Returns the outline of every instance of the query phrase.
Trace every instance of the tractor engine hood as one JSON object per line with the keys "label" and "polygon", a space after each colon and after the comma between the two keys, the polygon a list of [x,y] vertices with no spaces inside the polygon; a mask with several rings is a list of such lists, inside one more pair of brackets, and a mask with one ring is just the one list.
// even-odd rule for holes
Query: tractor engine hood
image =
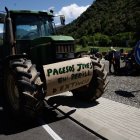
{"label": "tractor engine hood", "polygon": [[[73,38],[69,36],[65,36],[59,35],[58,36],[54,35],[55,36],[48,36],[37,38],[33,40],[32,39],[31,46],[32,46],[30,50],[31,54],[31,58],[34,63],[43,65],[47,64],[50,64],[55,62],[69,59],[74,58],[74,55],[71,55],[75,53],[74,46],[74,40]],[[58,60],[61,59],[63,60]]]}
{"label": "tractor engine hood", "polygon": [[48,36],[37,38],[33,40],[32,41],[32,45],[37,46],[37,45],[46,44],[44,43],[48,44],[46,43],[57,42],[61,42],[74,41],[74,39],[70,36],[56,35],[52,36]]}

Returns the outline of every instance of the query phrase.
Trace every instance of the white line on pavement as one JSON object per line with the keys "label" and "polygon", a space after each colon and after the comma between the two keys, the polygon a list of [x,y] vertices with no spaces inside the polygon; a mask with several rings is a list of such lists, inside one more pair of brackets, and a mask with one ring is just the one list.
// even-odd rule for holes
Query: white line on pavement
{"label": "white line on pavement", "polygon": [[50,128],[48,124],[44,124],[46,123],[42,120],[39,120],[39,122],[42,126],[48,133],[51,137],[52,136],[53,139],[56,140],[64,140]]}
{"label": "white line on pavement", "polygon": [[0,107],[0,111],[4,110],[3,109],[3,107]]}

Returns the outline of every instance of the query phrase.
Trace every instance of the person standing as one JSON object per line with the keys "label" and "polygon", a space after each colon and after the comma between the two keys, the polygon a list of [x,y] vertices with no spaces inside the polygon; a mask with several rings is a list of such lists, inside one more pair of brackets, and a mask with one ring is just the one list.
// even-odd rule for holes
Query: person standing
{"label": "person standing", "polygon": [[120,69],[120,58],[121,56],[120,51],[118,51],[114,50],[114,73],[117,74],[119,73]]}
{"label": "person standing", "polygon": [[108,51],[108,55],[109,67],[109,73],[113,73],[112,72],[111,68],[112,70],[112,65],[115,72],[115,68],[114,57],[114,53],[115,49],[112,47],[111,46],[109,53]]}

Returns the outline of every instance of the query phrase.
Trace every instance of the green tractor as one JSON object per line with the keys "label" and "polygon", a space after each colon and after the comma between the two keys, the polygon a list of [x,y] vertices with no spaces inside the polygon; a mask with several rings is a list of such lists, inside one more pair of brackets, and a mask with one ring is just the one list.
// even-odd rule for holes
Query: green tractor
{"label": "green tractor", "polygon": [[[6,12],[0,14],[0,23],[4,25],[3,37],[1,37],[0,54],[0,71],[1,93],[4,98],[4,105],[5,109],[9,111],[13,115],[17,117],[25,115],[29,117],[30,116],[36,116],[37,112],[44,106],[45,97],[58,94],[67,91],[71,91],[76,98],[90,101],[93,100],[93,101],[100,97],[104,92],[106,85],[106,79],[107,73],[104,68],[104,66],[97,58],[93,58],[89,56],[78,58],[75,57],[74,39],[71,36],[57,35],[55,26],[54,21],[54,16],[52,12],[33,11],[21,10],[17,11],[13,10],[9,10],[5,8]],[[65,19],[61,15],[61,23],[64,24]]]}

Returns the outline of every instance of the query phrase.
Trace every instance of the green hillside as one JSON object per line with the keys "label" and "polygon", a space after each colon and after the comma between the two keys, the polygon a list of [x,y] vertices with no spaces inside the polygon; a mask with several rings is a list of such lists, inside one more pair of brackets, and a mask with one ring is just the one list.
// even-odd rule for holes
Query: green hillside
{"label": "green hillside", "polygon": [[92,36],[96,33],[100,33],[109,36],[113,36],[121,33],[125,34],[124,33],[128,32],[132,34],[133,34],[136,39],[136,40],[140,39],[140,0],[96,0],[82,15],[71,23],[67,25],[60,31],[61,33],[73,36],[75,38],[80,38],[83,36]]}

